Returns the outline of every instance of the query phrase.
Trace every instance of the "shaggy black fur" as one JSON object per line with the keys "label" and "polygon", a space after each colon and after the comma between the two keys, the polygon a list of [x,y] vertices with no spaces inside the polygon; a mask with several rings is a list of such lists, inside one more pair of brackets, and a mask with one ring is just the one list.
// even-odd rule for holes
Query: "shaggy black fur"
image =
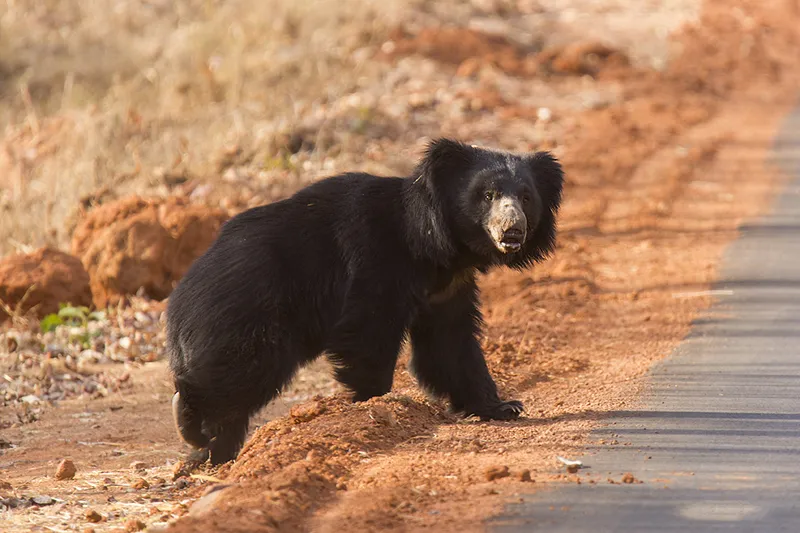
{"label": "shaggy black fur", "polygon": [[398,353],[407,334],[412,346],[412,369],[422,387],[435,395],[448,398],[454,410],[488,419],[514,419],[523,411],[521,402],[501,400],[486,365],[478,338],[482,325],[475,274],[502,265],[522,269],[546,257],[553,250],[563,179],[560,164],[546,151],[523,156],[476,148],[444,139],[432,142],[417,169],[407,178],[386,178],[363,174],[345,174],[321,180],[282,201],[248,210],[227,221],[213,245],[193,265],[170,297],[167,315],[168,350],[176,389],[174,413],[181,436],[194,447],[210,450],[211,461],[216,464],[233,459],[241,448],[251,415],[272,400],[288,384],[299,367],[326,353],[336,368],[336,378],[353,392],[357,402],[389,392]]}

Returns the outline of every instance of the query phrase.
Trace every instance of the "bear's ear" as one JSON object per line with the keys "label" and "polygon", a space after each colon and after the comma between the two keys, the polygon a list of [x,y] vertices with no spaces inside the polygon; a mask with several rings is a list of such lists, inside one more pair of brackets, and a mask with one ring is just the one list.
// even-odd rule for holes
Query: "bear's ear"
{"label": "bear's ear", "polygon": [[549,152],[537,152],[526,158],[534,178],[535,185],[545,206],[554,214],[557,212],[560,206],[564,179],[564,173],[561,165],[553,155]]}
{"label": "bear's ear", "polygon": [[442,184],[454,177],[463,175],[464,171],[472,166],[476,148],[450,139],[440,138],[429,143],[424,157],[420,164],[419,171],[419,178],[427,181],[432,185],[436,183]]}
{"label": "bear's ear", "polygon": [[543,209],[537,226],[533,233],[527,239],[521,252],[514,255],[508,266],[519,269],[527,267],[547,257],[553,250],[555,246],[556,230],[556,217],[560,206],[564,177],[562,168],[558,161],[549,152],[537,152],[525,157],[524,160],[529,166],[536,189],[543,203]]}

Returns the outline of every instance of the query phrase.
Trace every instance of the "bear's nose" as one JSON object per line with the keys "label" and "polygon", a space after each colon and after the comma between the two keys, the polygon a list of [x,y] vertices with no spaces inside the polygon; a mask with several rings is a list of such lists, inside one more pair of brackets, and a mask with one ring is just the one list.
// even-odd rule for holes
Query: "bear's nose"
{"label": "bear's nose", "polygon": [[516,252],[520,250],[526,238],[526,218],[520,202],[515,198],[504,197],[495,201],[491,208],[488,220],[487,229],[496,247],[503,253]]}

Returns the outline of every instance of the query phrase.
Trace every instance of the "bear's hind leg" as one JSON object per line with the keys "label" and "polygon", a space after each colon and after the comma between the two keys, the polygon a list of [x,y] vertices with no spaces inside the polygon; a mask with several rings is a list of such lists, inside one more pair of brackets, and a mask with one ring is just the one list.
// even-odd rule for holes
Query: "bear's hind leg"
{"label": "bear's hind leg", "polygon": [[236,458],[243,444],[248,431],[249,423],[249,415],[247,416],[241,416],[225,420],[211,425],[210,431],[214,436],[211,440],[209,446],[210,461],[212,465],[217,465],[225,463]]}
{"label": "bear's hind leg", "polygon": [[181,396],[180,390],[173,395],[172,403],[173,419],[179,434],[186,443],[198,449],[202,449],[208,447],[209,437],[202,432],[202,417],[185,402],[185,398]]}

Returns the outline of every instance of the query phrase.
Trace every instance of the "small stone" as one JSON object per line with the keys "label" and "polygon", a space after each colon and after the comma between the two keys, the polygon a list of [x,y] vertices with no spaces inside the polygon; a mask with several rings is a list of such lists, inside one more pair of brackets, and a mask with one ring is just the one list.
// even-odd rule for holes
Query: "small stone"
{"label": "small stone", "polygon": [[291,408],[290,413],[291,418],[297,423],[303,422],[307,422],[317,417],[326,412],[326,406],[316,400],[308,403],[297,405]]}
{"label": "small stone", "polygon": [[95,523],[101,522],[103,519],[102,515],[100,515],[97,511],[93,510],[88,510],[85,515],[85,519],[90,522]]}
{"label": "small stone", "polygon": [[131,470],[138,471],[144,470],[147,468],[147,464],[141,461],[133,461],[130,466]]}
{"label": "small stone", "polygon": [[489,468],[485,472],[485,476],[487,481],[491,481],[507,477],[510,475],[508,466],[494,466]]}
{"label": "small stone", "polygon": [[310,450],[307,454],[305,459],[310,462],[314,462],[320,459],[321,457],[319,453],[315,450]]}
{"label": "small stone", "polygon": [[82,533],[96,533],[96,531],[94,528],[88,527],[84,529]]}
{"label": "small stone", "polygon": [[55,499],[48,496],[36,496],[31,499],[32,503],[39,506],[47,506],[55,504]]}
{"label": "small stone", "polygon": [[55,479],[60,480],[66,480],[73,479],[77,471],[75,464],[70,459],[63,459],[59,464],[55,473]]}
{"label": "small stone", "polygon": [[634,483],[636,480],[633,474],[629,472],[623,475],[622,480],[623,483],[630,484]]}
{"label": "small stone", "polygon": [[130,533],[138,532],[146,528],[146,524],[139,520],[135,519],[131,519],[126,522],[124,528],[125,532]]}
{"label": "small stone", "polygon": [[190,486],[191,484],[190,480],[186,477],[181,477],[176,480],[175,485],[176,489],[184,489]]}
{"label": "small stone", "polygon": [[13,488],[11,484],[8,482],[4,480],[0,479],[0,490],[10,490]]}
{"label": "small stone", "polygon": [[566,466],[566,468],[568,472],[573,474],[578,472],[580,465],[575,464],[571,464]]}
{"label": "small stone", "polygon": [[552,112],[549,108],[543,107],[542,107],[537,110],[537,117],[540,121],[545,122],[549,121],[552,117]]}
{"label": "small stone", "polygon": [[144,490],[149,488],[150,486],[148,482],[143,478],[140,478],[133,482],[132,487],[133,488],[137,490]]}
{"label": "small stone", "polygon": [[531,482],[533,481],[531,477],[530,470],[525,469],[517,473],[517,479],[522,482]]}
{"label": "small stone", "polygon": [[206,515],[212,511],[216,503],[225,491],[233,485],[221,484],[209,488],[199,499],[195,501],[189,509],[189,515],[195,517],[200,517]]}

